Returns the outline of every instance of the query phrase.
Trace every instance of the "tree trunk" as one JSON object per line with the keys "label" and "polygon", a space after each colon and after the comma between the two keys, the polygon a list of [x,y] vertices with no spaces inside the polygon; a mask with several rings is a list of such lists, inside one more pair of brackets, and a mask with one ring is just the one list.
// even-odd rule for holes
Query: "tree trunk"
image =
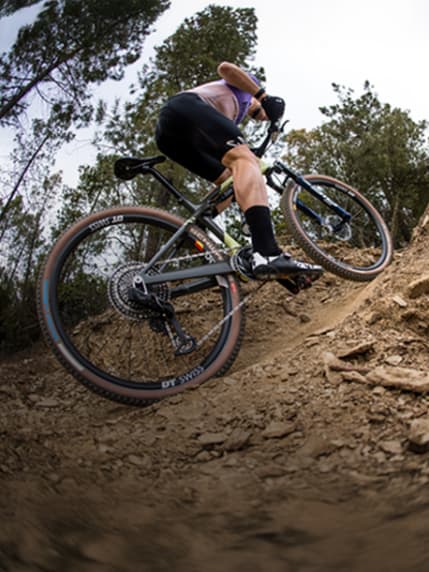
{"label": "tree trunk", "polygon": [[413,231],[412,242],[413,243],[423,240],[429,235],[429,202],[418,224]]}
{"label": "tree trunk", "polygon": [[23,87],[4,105],[0,109],[0,122],[38,83],[44,79],[55,69],[62,63],[67,60],[63,59],[62,60],[58,60],[52,64],[35,77]]}
{"label": "tree trunk", "polygon": [[3,208],[0,213],[0,224],[7,213],[11,203],[15,196],[26,174],[30,168],[39,153],[49,138],[49,135],[46,135],[39,145],[33,153],[27,163],[20,175]]}

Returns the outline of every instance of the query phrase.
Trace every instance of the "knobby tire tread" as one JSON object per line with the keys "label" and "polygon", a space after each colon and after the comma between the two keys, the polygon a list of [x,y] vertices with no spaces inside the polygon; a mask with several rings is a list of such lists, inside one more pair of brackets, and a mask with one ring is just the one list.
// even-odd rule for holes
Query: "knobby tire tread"
{"label": "knobby tire tread", "polygon": [[366,204],[374,220],[377,220],[385,238],[386,242],[386,253],[383,261],[378,267],[370,271],[354,270],[346,267],[339,261],[337,262],[331,257],[315,247],[312,240],[307,236],[295,214],[295,210],[293,202],[293,198],[296,189],[299,185],[295,183],[290,183],[281,197],[280,202],[280,206],[287,225],[290,232],[297,242],[310,258],[321,265],[327,270],[340,277],[353,281],[359,281],[364,282],[373,280],[377,276],[390,264],[393,254],[393,247],[390,233],[382,217],[369,201],[361,193],[335,178],[323,175],[309,175],[304,178],[310,182],[318,181],[334,183],[347,188],[351,189],[361,202]]}
{"label": "knobby tire tread", "polygon": [[[84,222],[88,225],[90,220],[111,216],[116,216],[124,212],[124,207],[118,206],[108,208],[92,215],[82,216],[68,229],[59,237],[46,257],[38,276],[38,293],[36,301],[39,321],[44,339],[56,358],[69,373],[79,382],[94,393],[104,398],[127,405],[140,406],[148,406],[164,398],[164,396],[152,397],[147,394],[151,391],[146,389],[142,391],[145,395],[141,397],[131,396],[101,387],[84,376],[66,359],[58,349],[49,332],[46,322],[43,301],[43,282],[45,278],[46,269],[57,245],[66,240],[66,236],[70,234],[70,240],[78,229],[78,225]],[[193,380],[193,386],[206,382],[212,377],[219,377],[225,374],[232,366],[239,352],[244,333],[245,314],[243,306],[236,311],[240,314],[240,327],[232,350],[224,362],[210,378],[198,382],[198,377]],[[183,219],[160,209],[140,207],[131,207],[131,209],[148,212],[162,219],[167,216],[170,222],[175,219],[179,226],[183,223]],[[188,232],[192,234],[196,229],[199,235],[204,235],[204,243],[209,247],[211,252],[216,251],[217,247],[203,231],[196,227],[190,227]],[[191,385],[186,381],[173,392],[168,392],[168,395],[173,395],[186,390]],[[241,299],[241,290],[239,282],[235,278],[239,299]]]}

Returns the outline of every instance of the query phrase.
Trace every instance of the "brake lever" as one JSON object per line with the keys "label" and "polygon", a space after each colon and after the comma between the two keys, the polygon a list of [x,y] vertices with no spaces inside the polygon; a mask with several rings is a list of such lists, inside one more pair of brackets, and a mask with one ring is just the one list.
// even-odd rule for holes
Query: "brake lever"
{"label": "brake lever", "polygon": [[283,130],[285,125],[290,121],[286,120],[282,125],[279,121],[271,122],[267,130],[266,135],[262,144],[255,148],[251,148],[251,150],[257,157],[261,158],[270,144],[275,143],[278,137]]}
{"label": "brake lever", "polygon": [[286,120],[281,124],[280,125],[280,121],[272,122],[269,128],[269,132],[271,136],[271,140],[273,143],[276,142],[279,136],[283,131],[285,126],[289,121],[290,120]]}

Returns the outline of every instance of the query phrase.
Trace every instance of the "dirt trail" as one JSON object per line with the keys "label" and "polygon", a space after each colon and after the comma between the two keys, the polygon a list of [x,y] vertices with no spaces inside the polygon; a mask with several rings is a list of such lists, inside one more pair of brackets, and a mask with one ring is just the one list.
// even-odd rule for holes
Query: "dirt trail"
{"label": "dirt trail", "polygon": [[253,298],[248,308],[246,334],[239,357],[227,376],[141,410],[102,400],[80,386],[40,347],[1,363],[0,468],[1,488],[0,572],[54,571],[93,572],[164,571],[242,572],[332,571],[425,572],[429,569],[429,453],[410,447],[410,427],[415,420],[428,418],[428,392],[402,390],[369,381],[377,368],[426,374],[429,370],[429,233],[423,232],[412,248],[401,254],[384,274],[368,286],[326,276],[310,290],[293,297],[270,283]]}

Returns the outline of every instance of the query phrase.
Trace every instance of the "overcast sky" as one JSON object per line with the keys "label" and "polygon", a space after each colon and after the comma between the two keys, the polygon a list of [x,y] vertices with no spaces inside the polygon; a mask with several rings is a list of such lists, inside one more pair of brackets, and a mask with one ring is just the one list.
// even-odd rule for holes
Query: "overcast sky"
{"label": "overcast sky", "polygon": [[[337,101],[330,85],[334,82],[352,88],[360,95],[365,80],[369,80],[382,102],[408,110],[414,120],[429,119],[428,104],[429,80],[427,70],[427,59],[429,55],[429,0],[233,0],[227,1],[187,0],[172,0],[171,7],[155,24],[156,31],[147,39],[144,49],[143,62],[153,55],[153,46],[158,45],[176,30],[185,17],[190,17],[210,4],[238,7],[254,7],[258,20],[258,41],[256,64],[265,67],[267,78],[266,88],[269,93],[284,97],[287,103],[286,115],[291,121],[290,128],[311,128],[320,124],[323,118],[317,108]],[[19,18],[13,17],[0,20],[0,51],[6,49],[14,37],[21,20],[32,16],[34,8],[21,11]],[[140,64],[132,67],[121,83],[110,83],[107,89],[98,90],[97,95],[124,96]],[[76,168],[83,148],[87,158],[90,150],[84,136],[78,136],[78,141],[66,150],[66,160],[70,168]],[[0,158],[6,154],[5,136],[0,147]]]}

